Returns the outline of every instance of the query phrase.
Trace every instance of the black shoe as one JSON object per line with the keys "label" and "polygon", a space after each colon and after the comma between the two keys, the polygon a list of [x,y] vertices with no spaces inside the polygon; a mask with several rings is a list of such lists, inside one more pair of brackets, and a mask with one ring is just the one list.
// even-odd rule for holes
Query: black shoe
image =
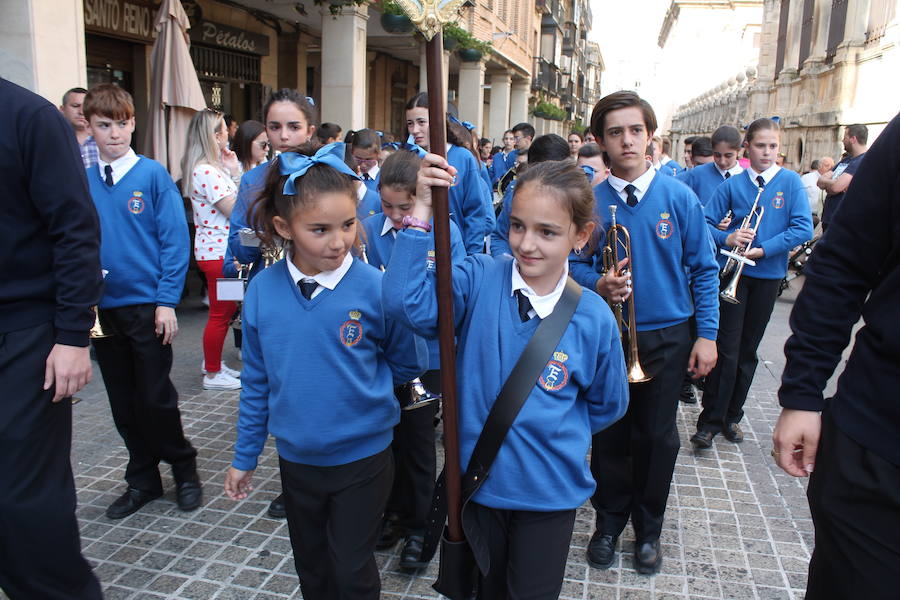
{"label": "black shoe", "polygon": [[739,443],[743,442],[744,438],[743,433],[740,427],[736,422],[731,424],[727,425],[723,432],[724,437],[728,440],[733,443]]}
{"label": "black shoe", "polygon": [[590,540],[587,551],[587,561],[590,566],[601,569],[607,569],[613,564],[615,556],[615,549],[617,542],[617,536],[602,533],[595,531]]}
{"label": "black shoe", "polygon": [[636,543],[634,555],[634,565],[637,572],[641,574],[650,575],[657,573],[660,569],[662,562],[662,555],[661,546],[658,538],[647,542]]}
{"label": "black shoe", "polygon": [[270,504],[267,513],[269,517],[277,519],[282,519],[286,518],[286,510],[284,498],[284,494],[280,493]]}
{"label": "black shoe", "polygon": [[707,431],[699,430],[689,439],[696,449],[707,449],[711,447],[713,439],[715,435],[713,432]]}
{"label": "black shoe", "polygon": [[696,404],[697,400],[692,382],[688,379],[685,379],[683,383],[680,395],[680,399],[682,403],[689,404]]}
{"label": "black shoe", "polygon": [[202,487],[199,481],[186,481],[181,483],[176,484],[176,499],[179,509],[183,511],[191,511],[197,509],[202,503],[203,492]]}
{"label": "black shoe", "polygon": [[399,564],[402,568],[411,569],[417,569],[427,567],[430,561],[426,561],[422,560],[422,552],[424,544],[424,535],[412,534],[406,538],[404,545],[401,551]]}
{"label": "black shoe", "polygon": [[403,529],[398,522],[399,517],[395,514],[388,514],[383,518],[381,531],[378,539],[376,543],[376,550],[382,550],[392,548],[403,536]]}
{"label": "black shoe", "polygon": [[129,486],[125,492],[108,507],[105,514],[109,519],[121,519],[134,513],[149,502],[162,496],[162,492],[148,492]]}

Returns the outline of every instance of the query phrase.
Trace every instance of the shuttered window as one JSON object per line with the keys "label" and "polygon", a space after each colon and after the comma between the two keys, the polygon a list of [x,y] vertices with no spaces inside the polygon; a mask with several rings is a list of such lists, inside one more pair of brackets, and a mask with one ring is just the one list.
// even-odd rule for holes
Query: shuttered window
{"label": "shuttered window", "polygon": [[826,62],[831,63],[835,56],[839,44],[843,41],[849,0],[833,0],[831,17],[828,34],[828,40],[826,48]]}
{"label": "shuttered window", "polygon": [[778,34],[776,45],[775,77],[777,78],[783,68],[784,64],[786,48],[790,0],[781,0]]}

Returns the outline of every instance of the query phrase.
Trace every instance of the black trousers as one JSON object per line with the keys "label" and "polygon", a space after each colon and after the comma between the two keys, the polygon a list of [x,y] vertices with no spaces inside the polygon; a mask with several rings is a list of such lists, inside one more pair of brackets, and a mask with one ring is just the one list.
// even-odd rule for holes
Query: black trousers
{"label": "black trousers", "polygon": [[702,396],[703,409],[698,417],[697,430],[717,433],[724,430],[728,425],[741,422],[743,415],[743,409],[758,363],[757,352],[777,298],[780,281],[754,278],[742,276],[736,292],[739,305],[720,300],[719,328],[717,338],[718,361],[716,365],[707,377]]}
{"label": "black trousers", "polygon": [[280,457],[279,463],[290,537],[303,597],[308,600],[378,600],[380,593],[380,578],[374,555],[375,546],[393,475],[393,464],[390,447],[378,454],[340,466],[319,467],[294,463]]}
{"label": "black trousers", "polygon": [[150,304],[99,310],[100,324],[110,337],[93,340],[97,358],[107,392],[115,425],[129,451],[129,461],[126,468],[125,479],[130,486],[149,492],[162,492],[162,486],[158,464],[163,461],[170,464],[176,482],[197,481],[196,464],[196,451],[184,435],[178,405],[178,394],[169,377],[173,358],[172,345],[163,345],[155,333],[155,306]]}
{"label": "black trousers", "polygon": [[466,508],[465,517],[470,525],[476,528],[489,548],[490,568],[487,574],[479,574],[477,599],[482,600],[549,600],[558,598],[560,594],[573,530],[576,510],[542,512],[495,509],[472,502]]}
{"label": "black trousers", "polygon": [[644,370],[653,378],[648,382],[629,385],[630,399],[626,415],[610,427],[592,437],[591,470],[598,486],[591,500],[597,514],[596,527],[603,534],[620,535],[630,517],[638,541],[652,541],[660,536],[670,485],[680,443],[676,423],[676,415],[682,383],[693,343],[692,327],[688,321],[671,327],[638,333],[639,357]]}
{"label": "black trousers", "polygon": [[436,456],[434,420],[438,404],[434,404],[408,411],[401,411],[400,422],[394,429],[394,439],[392,445],[393,457],[395,466],[393,484],[387,506],[386,512],[396,514],[399,518],[398,524],[406,528],[408,534],[424,535],[428,511],[430,510],[436,477]]}
{"label": "black trousers", "polygon": [[70,458],[72,431],[72,405],[68,398],[52,404],[54,389],[43,391],[45,364],[56,337],[52,323],[45,323],[31,328],[0,334],[0,462],[0,587],[11,600],[58,600],[67,599],[90,600],[102,598],[100,586],[89,565],[81,554],[78,524],[75,516],[76,496]]}
{"label": "black trousers", "polygon": [[811,560],[806,598],[810,600],[838,600],[862,598],[880,600],[897,598],[897,572],[900,565],[900,466],[891,463],[876,455],[843,433],[835,424],[827,408],[822,415],[822,430],[814,470],[811,476],[807,494],[815,530],[815,546]]}

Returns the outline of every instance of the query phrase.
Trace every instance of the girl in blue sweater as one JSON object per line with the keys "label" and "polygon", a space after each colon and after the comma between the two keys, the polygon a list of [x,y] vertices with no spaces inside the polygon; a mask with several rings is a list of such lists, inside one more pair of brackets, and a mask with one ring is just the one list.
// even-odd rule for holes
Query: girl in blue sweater
{"label": "girl in blue sweater", "polygon": [[[454,128],[448,118],[446,155],[448,162],[457,172],[457,183],[449,190],[449,203],[450,217],[458,226],[462,234],[467,254],[484,252],[485,247],[485,238],[493,230],[494,224],[492,199],[489,191],[482,184],[479,165],[472,153],[465,148],[465,141],[454,135]],[[406,106],[406,119],[407,129],[415,144],[427,150],[431,150],[430,145],[428,98],[427,92],[421,92],[409,100]]]}
{"label": "girl in blue sweater", "polygon": [[[731,442],[739,443],[744,439],[739,424],[743,415],[743,408],[757,365],[757,351],[776,300],[780,283],[786,273],[788,251],[813,237],[812,221],[802,182],[797,174],[780,167],[775,163],[779,147],[780,126],[772,120],[763,118],[755,121],[748,128],[744,143],[750,162],[749,169],[718,186],[705,207],[708,230],[719,248],[750,247],[743,255],[756,263],[744,267],[736,292],[738,303],[721,300],[719,305],[720,319],[717,344],[719,360],[707,378],[702,397],[703,410],[697,420],[697,430],[690,440],[698,448],[709,448],[715,435],[721,432]],[[751,230],[756,218],[745,228],[740,227],[758,195],[758,204],[764,211],[755,235]],[[716,227],[730,210],[735,217],[724,231]],[[732,281],[733,273],[722,278],[723,287]],[[725,256],[719,254],[720,265],[725,265]]]}
{"label": "girl in blue sweater", "polygon": [[[628,395],[623,356],[613,315],[597,295],[584,293],[564,334],[506,436],[489,475],[463,512],[463,524],[467,538],[484,540],[488,551],[479,553],[479,598],[529,597],[554,599],[560,593],[576,510],[594,491],[594,482],[585,459],[593,434],[609,426],[625,412]],[[583,251],[594,228],[592,192],[583,172],[569,160],[535,165],[519,180],[511,208],[509,241],[513,256],[472,255],[453,265],[453,303],[458,342],[457,355],[461,466],[466,467],[500,389],[541,320],[553,312],[568,279],[568,253]],[[440,156],[428,155],[420,172],[416,203],[409,228],[399,233],[384,281],[383,298],[386,312],[428,338],[438,329],[435,279],[422,263],[430,246],[431,184],[449,187],[454,171]]]}
{"label": "girl in blue sweater", "polygon": [[248,497],[252,475],[269,433],[275,436],[290,536],[304,599],[378,599],[381,586],[373,552],[394,471],[389,445],[400,411],[392,389],[422,374],[428,365],[424,343],[405,328],[386,318],[380,300],[382,272],[349,254],[357,239],[355,174],[343,161],[344,145],[336,142],[315,151],[316,141],[281,155],[269,172],[263,192],[251,209],[251,222],[266,243],[277,236],[287,244],[286,258],[259,273],[250,283],[243,304],[244,370],[234,460],[225,477],[225,493],[235,501]]}

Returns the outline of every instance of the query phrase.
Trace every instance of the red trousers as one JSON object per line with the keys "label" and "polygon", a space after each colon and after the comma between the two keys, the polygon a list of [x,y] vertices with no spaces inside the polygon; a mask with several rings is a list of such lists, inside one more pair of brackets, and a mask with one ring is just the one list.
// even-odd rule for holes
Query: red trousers
{"label": "red trousers", "polygon": [[224,341],[227,334],[229,323],[236,310],[236,301],[219,301],[217,297],[216,280],[222,276],[223,259],[209,261],[197,261],[198,266],[204,274],[208,283],[209,313],[203,336],[203,348],[205,360],[205,370],[209,373],[217,373],[220,369]]}

